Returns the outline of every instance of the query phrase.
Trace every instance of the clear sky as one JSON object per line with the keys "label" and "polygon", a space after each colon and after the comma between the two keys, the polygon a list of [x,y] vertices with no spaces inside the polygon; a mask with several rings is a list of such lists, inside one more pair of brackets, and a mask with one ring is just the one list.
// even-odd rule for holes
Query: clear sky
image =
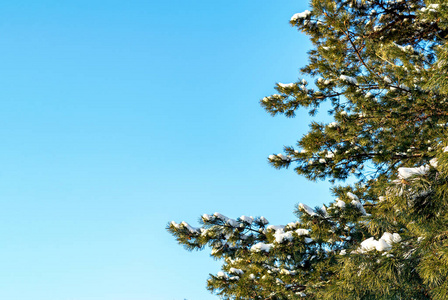
{"label": "clear sky", "polygon": [[328,183],[309,183],[291,170],[276,170],[267,165],[267,156],[281,151],[284,145],[291,145],[306,132],[309,118],[304,111],[294,119],[269,116],[258,104],[259,99],[272,93],[275,82],[291,82],[299,77],[298,69],[307,62],[308,38],[287,24],[291,16],[306,9],[308,2],[299,0],[255,1],[185,1],[13,0],[0,3],[0,143],[0,300],[199,300],[218,299],[205,290],[207,274],[219,271],[219,264],[211,259],[208,251],[188,253],[165,231],[168,221],[186,221],[195,226],[200,215],[217,211],[234,218],[243,215],[264,216],[274,224],[282,224],[295,220],[292,210],[299,201],[315,207],[329,201]]}

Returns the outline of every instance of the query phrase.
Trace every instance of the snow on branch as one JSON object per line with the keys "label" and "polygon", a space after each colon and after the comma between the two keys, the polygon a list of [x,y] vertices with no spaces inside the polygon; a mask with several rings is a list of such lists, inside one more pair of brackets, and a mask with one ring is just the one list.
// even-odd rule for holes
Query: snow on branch
{"label": "snow on branch", "polygon": [[290,21],[292,22],[296,22],[300,19],[304,19],[309,17],[311,14],[312,13],[308,10],[306,10],[303,12],[294,14],[291,18]]}
{"label": "snow on branch", "polygon": [[391,250],[393,244],[398,243],[401,241],[401,237],[398,233],[394,233],[392,234],[388,232],[385,232],[379,240],[375,240],[374,237],[372,237],[361,242],[360,247],[356,250],[351,253],[354,253],[361,254],[365,253],[369,251],[376,250],[380,252],[387,251]]}

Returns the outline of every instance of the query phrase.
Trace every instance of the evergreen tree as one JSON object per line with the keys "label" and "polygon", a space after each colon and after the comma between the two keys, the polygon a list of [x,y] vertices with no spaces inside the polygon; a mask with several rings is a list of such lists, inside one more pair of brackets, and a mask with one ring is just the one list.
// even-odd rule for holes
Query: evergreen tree
{"label": "evergreen tree", "polygon": [[273,226],[263,217],[246,217],[231,219],[218,213],[201,216],[201,228],[194,228],[185,222],[168,224],[168,230],[189,250],[210,247],[212,256],[223,261],[222,272],[210,276],[206,287],[226,299],[398,299],[448,299],[448,149],[446,140],[448,121],[448,46],[448,3],[444,0],[423,1],[419,0],[312,0],[310,9],[291,18],[291,24],[310,36],[314,47],[309,53],[309,64],[301,69],[302,74],[316,78],[313,88],[304,80],[286,84],[276,83],[277,94],[262,98],[261,104],[271,115],[282,114],[292,118],[298,108],[306,108],[313,116],[322,102],[329,102],[334,121],[328,124],[313,122],[308,133],[297,142],[297,147],[285,146],[283,154],[269,155],[269,162],[276,168],[294,167],[296,172],[311,180],[326,179],[334,183],[343,181],[351,176],[358,179],[351,185],[335,185],[332,191],[336,199],[320,208],[311,208],[301,203],[296,210],[299,221],[282,226]]}

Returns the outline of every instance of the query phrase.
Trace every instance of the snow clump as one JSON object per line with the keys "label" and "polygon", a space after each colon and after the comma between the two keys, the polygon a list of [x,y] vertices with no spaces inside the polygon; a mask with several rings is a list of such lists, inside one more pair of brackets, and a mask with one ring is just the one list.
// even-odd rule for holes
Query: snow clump
{"label": "snow clump", "polygon": [[251,215],[250,217],[248,216],[242,215],[240,218],[240,220],[249,224],[253,224],[251,223],[255,220],[254,219]]}
{"label": "snow clump", "polygon": [[269,155],[268,159],[272,161],[275,161],[280,159],[280,160],[285,162],[289,162],[291,161],[291,157],[290,156],[286,156],[280,153],[276,155]]}
{"label": "snow clump", "polygon": [[380,252],[392,250],[392,245],[401,241],[401,237],[398,233],[394,233],[392,234],[388,232],[385,232],[379,240],[375,240],[374,237],[372,237],[363,241],[360,246],[355,252],[356,253],[364,253],[369,251],[376,250]]}
{"label": "snow clump", "polygon": [[413,176],[420,175],[425,175],[429,170],[429,166],[427,165],[425,165],[423,166],[411,168],[403,168],[405,167],[398,168],[398,175],[400,179],[407,179]]}
{"label": "snow clump", "polygon": [[295,22],[299,20],[300,19],[304,19],[311,15],[311,12],[309,10],[305,10],[305,11],[301,13],[297,13],[292,16],[290,20],[290,21]]}
{"label": "snow clump", "polygon": [[241,275],[245,272],[243,270],[234,268],[233,267],[229,269],[229,273],[240,275]]}
{"label": "snow clump", "polygon": [[293,237],[292,232],[290,231],[286,232],[285,233],[283,229],[278,229],[280,230],[276,230],[274,234],[275,240],[277,243],[281,243],[285,241],[292,241]]}
{"label": "snow clump", "polygon": [[263,252],[268,252],[275,246],[272,244],[266,244],[262,242],[260,242],[252,246],[250,250],[253,252],[258,252],[265,251]]}
{"label": "snow clump", "polygon": [[300,203],[298,207],[300,208],[298,209],[305,212],[309,215],[312,216],[316,215],[316,212],[312,208],[305,204],[301,203]]}
{"label": "snow clump", "polygon": [[350,192],[348,192],[347,195],[352,200],[351,204],[358,208],[363,215],[367,215],[367,214],[361,202],[360,202],[358,197],[354,194]]}
{"label": "snow clump", "polygon": [[282,88],[292,88],[296,85],[293,83],[285,84],[281,83],[278,83],[278,87],[279,86]]}
{"label": "snow clump", "polygon": [[353,77],[345,75],[341,75],[339,78],[344,81],[348,82],[352,84],[356,84],[355,85],[357,84],[357,80]]}
{"label": "snow clump", "polygon": [[334,206],[335,206],[341,209],[344,209],[346,205],[346,203],[338,198],[337,197],[335,204],[334,202]]}

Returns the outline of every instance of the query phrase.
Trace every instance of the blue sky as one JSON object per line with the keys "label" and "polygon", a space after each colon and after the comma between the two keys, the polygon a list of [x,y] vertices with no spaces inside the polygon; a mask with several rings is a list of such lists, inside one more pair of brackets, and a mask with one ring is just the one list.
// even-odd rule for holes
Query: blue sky
{"label": "blue sky", "polygon": [[0,4],[0,136],[2,143],[0,154],[0,300],[204,300],[217,298],[204,289],[207,275],[219,271],[219,263],[212,260],[207,251],[189,253],[177,244],[164,228],[169,221],[187,221],[194,225],[201,214],[219,212],[234,218],[243,215],[264,216],[275,225],[294,221],[293,208],[299,201],[314,206],[330,201],[327,183],[310,183],[289,170],[277,171],[267,164],[267,155],[281,151],[283,145],[291,145],[306,132],[310,118],[303,111],[294,119],[269,116],[258,104],[259,99],[272,93],[275,82],[290,82],[299,78],[298,68],[307,63],[306,52],[310,45],[306,36],[289,26],[288,21],[293,14],[307,9],[306,1],[97,1],[47,1],[15,0]]}

